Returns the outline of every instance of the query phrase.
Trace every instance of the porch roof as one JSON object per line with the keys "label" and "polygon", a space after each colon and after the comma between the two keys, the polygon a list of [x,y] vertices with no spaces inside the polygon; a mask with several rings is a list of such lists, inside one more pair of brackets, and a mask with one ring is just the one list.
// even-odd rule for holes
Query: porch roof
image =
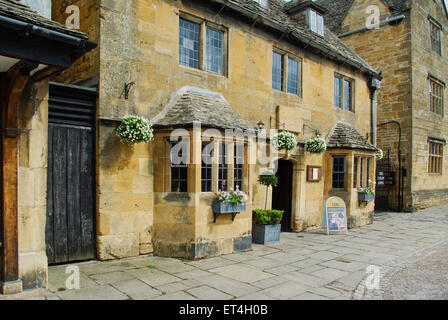
{"label": "porch roof", "polygon": [[196,122],[200,123],[202,127],[225,129],[241,129],[245,130],[251,127],[248,122],[240,118],[223,96],[219,93],[203,89],[187,86],[178,90],[172,97],[170,101],[164,109],[155,117],[152,120],[154,127],[186,127],[191,126]]}
{"label": "porch roof", "polygon": [[337,148],[340,149],[357,149],[371,151],[375,151],[378,149],[368,141],[368,140],[364,138],[358,130],[349,124],[341,121],[338,121],[331,130],[327,139],[327,147],[331,149]]}

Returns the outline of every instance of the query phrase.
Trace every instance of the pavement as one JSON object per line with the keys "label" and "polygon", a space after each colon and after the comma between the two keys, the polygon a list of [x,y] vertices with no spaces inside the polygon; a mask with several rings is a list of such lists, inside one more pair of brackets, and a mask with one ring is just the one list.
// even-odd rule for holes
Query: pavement
{"label": "pavement", "polygon": [[[15,296],[4,297],[0,299],[67,300],[240,300],[307,300],[394,299],[447,299],[448,285],[447,273],[448,241],[448,205],[411,213],[384,213],[375,215],[374,224],[349,230],[349,234],[334,234],[327,236],[325,232],[315,231],[296,233],[282,233],[280,244],[262,245],[253,244],[253,250],[196,261],[191,261],[159,257],[150,255],[104,262],[94,261],[69,265],[79,267],[79,289],[69,289],[66,284],[70,274],[66,273],[68,265],[49,266],[49,286],[47,290],[38,290]],[[373,270],[380,270],[377,285],[372,280]]]}

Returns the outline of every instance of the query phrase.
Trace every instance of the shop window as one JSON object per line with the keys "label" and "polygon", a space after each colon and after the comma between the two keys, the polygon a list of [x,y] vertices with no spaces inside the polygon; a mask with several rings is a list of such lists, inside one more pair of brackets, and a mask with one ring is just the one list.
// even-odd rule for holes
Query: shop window
{"label": "shop window", "polygon": [[335,189],[344,189],[345,187],[345,156],[334,156],[333,159],[332,168],[333,166],[332,175],[332,188]]}
{"label": "shop window", "polygon": [[353,176],[353,188],[358,188],[358,170],[359,164],[358,166],[359,160],[359,158],[357,157],[354,158]]}
{"label": "shop window", "polygon": [[202,155],[201,178],[201,191],[204,192],[212,192],[212,161],[213,147],[213,143],[208,143],[204,142],[203,144],[202,142]]}
{"label": "shop window", "polygon": [[240,145],[236,144],[234,148],[234,189],[236,190],[238,186],[241,191],[243,188],[243,176],[244,154],[244,145]]}
{"label": "shop window", "polygon": [[170,156],[171,178],[171,192],[187,192],[187,182],[188,172],[187,163],[181,159],[184,159],[183,148],[179,147],[179,143],[173,141],[170,145]]}
{"label": "shop window", "polygon": [[218,177],[218,190],[223,191],[227,191],[228,189],[228,145],[226,144],[220,144],[219,147],[219,156]]}

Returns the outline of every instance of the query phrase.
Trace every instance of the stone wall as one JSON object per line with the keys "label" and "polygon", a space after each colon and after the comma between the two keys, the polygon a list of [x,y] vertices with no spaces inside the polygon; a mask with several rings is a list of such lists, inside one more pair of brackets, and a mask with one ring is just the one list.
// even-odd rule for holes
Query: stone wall
{"label": "stone wall", "polygon": [[29,289],[47,287],[47,260],[45,248],[46,203],[47,171],[47,136],[48,114],[48,80],[37,83],[29,83],[23,93],[19,112],[19,148],[18,157],[19,161],[18,176],[18,209],[19,275],[23,282],[23,289]]}
{"label": "stone wall", "polygon": [[[433,137],[448,140],[448,121],[446,117],[448,96],[448,89],[444,88],[444,115],[439,115],[430,111],[429,76],[429,74],[448,84],[447,56],[448,52],[448,20],[440,0],[434,1],[417,0],[413,2],[411,13],[412,29],[412,77],[413,89],[412,93],[413,101],[412,113],[413,117],[413,133],[412,150],[414,150],[412,157],[412,201],[409,207],[410,210],[420,209],[428,206],[441,204],[448,201],[446,190],[448,186],[448,169],[447,146],[444,147],[444,157],[442,174],[428,174],[428,138]],[[443,25],[442,37],[442,56],[431,50],[430,29],[429,15]],[[427,191],[432,189],[432,193]]]}
{"label": "stone wall", "polygon": [[100,41],[100,0],[52,0],[52,20],[60,23],[66,26],[66,21],[70,14],[71,13],[66,13],[66,7],[73,5],[78,6],[80,13],[80,28],[78,31],[85,33],[89,36],[89,40],[97,43],[98,47],[84,55],[74,63],[72,67],[66,70],[59,76],[51,80],[54,81],[64,83],[84,85],[89,87],[98,85]]}
{"label": "stone wall", "polygon": [[[412,90],[411,67],[411,20],[409,17],[398,23],[382,25],[379,29],[368,30],[347,36],[341,38],[345,43],[372,66],[383,72],[383,80],[381,84],[381,89],[377,94],[377,146],[383,150],[385,156],[389,156],[393,167],[398,171],[399,127],[395,124],[382,124],[391,121],[398,121],[402,129],[401,142],[401,150],[408,177],[412,174]],[[366,21],[367,15],[365,11],[367,4],[378,5],[383,19],[388,13],[388,8],[379,0],[372,1],[356,0],[353,4],[346,18],[342,24],[348,32],[362,26],[362,21]],[[405,198],[405,203],[410,204],[411,179],[405,178],[404,182]],[[394,187],[398,189],[398,180]]]}
{"label": "stone wall", "polygon": [[[156,152],[156,142],[132,148],[120,143],[113,133],[123,115],[134,114],[154,118],[163,108],[177,90],[186,85],[203,88],[221,93],[241,118],[249,121],[254,125],[262,119],[268,129],[277,128],[276,121],[278,106],[290,107],[301,120],[295,131],[302,142],[313,136],[317,128],[325,138],[336,120],[344,120],[352,124],[365,136],[370,130],[370,102],[366,76],[346,65],[340,65],[283,41],[277,41],[275,37],[230,16],[216,15],[219,9],[202,6],[200,2],[164,0],[141,1],[102,0],[99,9],[99,68],[90,64],[88,75],[100,70],[99,82],[98,131],[98,209],[97,226],[99,259],[108,259],[150,252],[153,236],[157,234],[156,225],[166,223],[166,210],[160,197],[153,189],[157,188],[152,171],[153,157]],[[178,62],[178,22],[180,13],[187,13],[227,28],[228,50],[228,73],[224,76],[182,66]],[[294,95],[272,89],[272,54],[274,46],[303,59],[303,96]],[[309,226],[320,225],[323,201],[323,184],[304,183],[303,165],[294,172],[297,180],[296,226],[298,231]],[[335,71],[355,80],[355,112],[333,108],[333,84]],[[250,218],[250,213],[236,218],[237,223],[229,226],[222,225],[212,226],[205,220],[197,223],[211,239],[218,239],[232,227],[245,225]],[[256,181],[254,174],[250,180],[254,207],[264,207],[265,190]],[[84,66],[77,65],[64,74],[63,81],[72,83],[84,76]],[[124,85],[130,82],[135,83],[130,92],[129,99],[124,98]],[[306,164],[322,165],[322,157],[309,157]],[[245,231],[235,237],[244,237]],[[90,11],[94,17],[97,11]]]}

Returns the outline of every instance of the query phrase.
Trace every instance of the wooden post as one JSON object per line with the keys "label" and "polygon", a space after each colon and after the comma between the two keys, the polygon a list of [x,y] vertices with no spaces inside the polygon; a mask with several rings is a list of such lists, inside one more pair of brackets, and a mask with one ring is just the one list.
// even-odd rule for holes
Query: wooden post
{"label": "wooden post", "polygon": [[1,191],[2,201],[1,206],[2,214],[1,233],[2,237],[1,272],[1,282],[0,289],[2,294],[10,294],[22,291],[22,284],[19,278],[18,253],[18,112],[21,96],[24,88],[29,79],[29,72],[37,67],[38,63],[20,62],[10,69],[3,79],[2,84],[2,104],[1,109],[2,119],[1,145],[2,169],[1,174],[2,178],[1,187]]}

